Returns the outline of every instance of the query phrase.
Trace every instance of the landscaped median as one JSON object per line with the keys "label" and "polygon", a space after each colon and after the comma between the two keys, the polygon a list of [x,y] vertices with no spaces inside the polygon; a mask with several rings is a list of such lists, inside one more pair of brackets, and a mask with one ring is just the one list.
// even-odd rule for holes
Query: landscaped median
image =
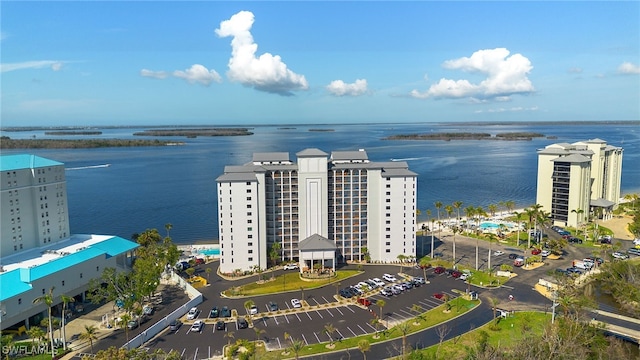
{"label": "landscaped median", "polygon": [[332,343],[327,342],[310,345],[305,345],[293,335],[282,343],[283,349],[275,350],[262,354],[258,354],[261,359],[280,359],[289,357],[294,358],[301,356],[344,350],[352,348],[356,349],[362,346],[363,339],[368,345],[406,337],[411,334],[418,332],[443,323],[462,315],[478,306],[480,300],[468,300],[462,297],[458,297],[426,312],[421,312],[419,306],[415,309],[416,317],[406,321],[399,323],[385,330],[386,320],[376,318],[372,319],[372,325],[380,328],[381,330],[375,333],[349,338],[341,339]]}
{"label": "landscaped median", "polygon": [[318,288],[335,283],[337,283],[348,278],[361,274],[364,271],[356,270],[340,270],[336,272],[334,277],[327,279],[316,280],[302,279],[298,272],[287,273],[265,280],[253,282],[240,286],[232,287],[222,292],[223,296],[232,298],[237,297],[255,296],[294,291],[301,291]]}

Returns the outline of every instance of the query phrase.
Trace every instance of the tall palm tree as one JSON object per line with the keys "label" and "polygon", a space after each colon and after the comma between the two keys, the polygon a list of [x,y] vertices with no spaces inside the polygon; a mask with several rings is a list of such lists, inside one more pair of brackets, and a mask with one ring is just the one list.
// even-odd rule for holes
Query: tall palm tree
{"label": "tall palm tree", "polygon": [[325,331],[329,337],[330,339],[330,345],[333,345],[334,341],[333,334],[336,330],[336,329],[332,323],[327,323],[324,327]]}
{"label": "tall palm tree", "polygon": [[[468,221],[468,222],[472,220],[475,215],[475,207],[471,206],[469,206],[464,209],[464,211],[465,215]],[[467,228],[468,230],[468,227]]]}
{"label": "tall palm tree", "polygon": [[[531,248],[531,224],[536,216],[536,210],[533,208],[526,208],[525,211],[526,214],[529,219],[527,230],[528,235],[527,248]],[[535,234],[535,230],[534,228],[534,232]]]}
{"label": "tall palm tree", "polygon": [[368,340],[364,339],[363,339],[358,342],[358,348],[361,352],[363,355],[363,359],[366,360],[366,352],[369,351],[371,346]]}
{"label": "tall palm tree", "polygon": [[510,214],[514,209],[515,207],[515,202],[512,200],[510,200],[505,202],[505,206],[507,209]]}
{"label": "tall palm tree", "polygon": [[53,292],[55,288],[52,286],[48,293],[34,299],[32,303],[37,304],[43,303],[47,306],[48,314],[48,324],[50,341],[51,347],[52,357],[54,357],[55,353],[53,333],[52,308],[54,300]]}
{"label": "tall palm tree", "polygon": [[383,309],[386,304],[386,301],[381,299],[376,301],[376,306],[378,306],[380,310],[380,315],[379,317],[382,321],[383,317]]}
{"label": "tall palm tree", "polygon": [[498,209],[498,206],[494,204],[489,204],[488,207],[489,213],[490,213],[492,217],[494,217]]}
{"label": "tall palm tree", "polygon": [[90,342],[91,354],[93,354],[93,341],[98,339],[97,334],[98,330],[95,326],[91,325],[86,325],[85,323],[84,327],[84,331],[80,334],[79,338],[83,340],[87,340]]}
{"label": "tall palm tree", "polygon": [[401,359],[406,359],[407,343],[407,335],[410,333],[411,329],[411,324],[407,321],[408,322],[403,322],[396,326],[401,333],[402,337],[402,355]]}
{"label": "tall palm tree", "polygon": [[[439,201],[437,201],[434,203],[434,207],[435,205],[437,211],[437,215],[439,227],[439,239],[441,239],[441,234],[442,226],[440,214],[440,211],[443,205],[443,203]],[[432,251],[431,256],[433,256],[433,241],[432,244]]]}
{"label": "tall palm tree", "polygon": [[446,211],[448,216],[448,220],[450,220],[451,215],[454,213],[454,209],[452,205],[446,205],[445,207],[445,211]]}
{"label": "tall palm tree", "polygon": [[432,257],[433,259],[434,245],[434,234],[435,222],[435,218],[432,218],[431,221],[432,225],[431,230],[431,248],[430,257]]}
{"label": "tall palm tree", "polygon": [[463,202],[461,201],[455,201],[452,205],[455,210],[456,208],[457,214],[457,223],[456,223],[459,227],[460,217],[460,209],[463,204]]}
{"label": "tall palm tree", "polygon": [[66,331],[65,327],[66,319],[66,310],[67,304],[71,302],[75,302],[75,298],[64,294],[61,294],[61,299],[63,303],[62,314],[62,326],[61,324],[62,329],[63,349],[67,351]]}
{"label": "tall palm tree", "polygon": [[167,233],[166,237],[169,238],[170,238],[170,230],[172,229],[173,225],[171,223],[167,223],[166,225],[165,223],[165,228]]}
{"label": "tall palm tree", "polygon": [[453,254],[453,263],[454,269],[456,266],[456,234],[460,232],[461,232],[461,230],[459,226],[455,226],[452,228],[453,236],[453,248],[452,246]]}
{"label": "tall palm tree", "polygon": [[491,265],[492,245],[493,242],[497,240],[496,235],[492,233],[489,233],[487,236],[489,244],[488,257],[488,268],[489,276],[491,273],[491,269],[492,271]]}
{"label": "tall palm tree", "polygon": [[496,322],[497,306],[499,305],[500,301],[499,299],[494,297],[490,297],[489,299],[493,312],[493,319],[494,323]]}
{"label": "tall palm tree", "polygon": [[244,307],[248,315],[249,313],[250,315],[250,308],[255,305],[255,302],[253,300],[249,299],[244,302]]}
{"label": "tall palm tree", "polygon": [[519,247],[520,243],[520,217],[521,213],[517,212],[512,213],[515,215],[516,219],[517,232],[516,247]]}

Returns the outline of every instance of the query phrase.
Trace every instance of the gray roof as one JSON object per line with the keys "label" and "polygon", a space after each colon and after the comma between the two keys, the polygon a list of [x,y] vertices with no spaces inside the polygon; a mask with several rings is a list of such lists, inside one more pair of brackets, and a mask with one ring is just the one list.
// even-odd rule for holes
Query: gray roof
{"label": "gray roof", "polygon": [[253,153],[253,162],[283,162],[290,161],[289,154],[288,152],[265,152],[261,153]]}
{"label": "gray roof", "polygon": [[596,139],[590,139],[584,142],[589,143],[596,143],[601,144],[605,143],[606,145],[606,141],[598,138],[594,138]]}
{"label": "gray roof", "polygon": [[614,202],[601,198],[597,199],[592,199],[590,200],[590,204],[591,206],[600,207],[606,208],[614,206],[615,204]]}
{"label": "gray roof", "polygon": [[297,158],[304,157],[326,157],[328,154],[325,152],[316,148],[310,148],[306,149],[296,153]]}
{"label": "gray roof", "polygon": [[383,177],[413,177],[418,175],[414,172],[407,169],[390,169],[384,168],[382,174]]}
{"label": "gray roof", "polygon": [[572,153],[572,154],[565,156],[560,157],[553,159],[554,163],[556,161],[563,162],[576,163],[589,162],[592,160],[591,159],[587,157],[580,154]]}
{"label": "gray roof", "polygon": [[361,161],[364,160],[368,160],[368,156],[365,150],[359,150],[355,151],[333,151],[331,154],[331,159],[335,161],[342,161],[357,160]]}
{"label": "gray roof", "polygon": [[232,173],[224,174],[220,176],[216,179],[216,182],[238,182],[257,181],[257,179],[255,175],[256,174],[252,172],[250,173],[241,172],[239,173]]}
{"label": "gray roof", "polygon": [[565,154],[568,152],[567,150],[563,148],[552,147],[548,147],[543,149],[538,150],[538,154],[554,155],[558,155]]}
{"label": "gray roof", "polygon": [[306,251],[327,250],[334,250],[337,248],[334,242],[318,234],[314,234],[309,237],[299,242],[298,249],[301,251]]}

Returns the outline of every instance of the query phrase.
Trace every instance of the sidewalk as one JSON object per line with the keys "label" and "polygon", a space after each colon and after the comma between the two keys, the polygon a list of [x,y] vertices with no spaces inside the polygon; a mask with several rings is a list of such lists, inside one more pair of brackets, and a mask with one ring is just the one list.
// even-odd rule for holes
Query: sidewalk
{"label": "sidewalk", "polygon": [[117,317],[114,304],[111,302],[101,306],[88,305],[84,313],[80,316],[69,321],[66,325],[66,331],[68,346],[72,351],[61,359],[71,359],[79,353],[90,353],[90,341],[81,339],[79,335],[85,332],[85,326],[94,326],[97,330],[97,339],[93,341],[94,346],[101,340],[112,334],[114,330],[102,325],[102,320],[103,316],[108,314],[110,319]]}

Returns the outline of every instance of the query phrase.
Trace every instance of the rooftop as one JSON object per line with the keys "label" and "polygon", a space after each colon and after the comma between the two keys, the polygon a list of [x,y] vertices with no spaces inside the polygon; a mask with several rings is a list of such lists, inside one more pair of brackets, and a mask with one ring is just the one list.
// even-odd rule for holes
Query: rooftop
{"label": "rooftop", "polygon": [[27,154],[18,154],[16,155],[4,155],[0,156],[0,171],[8,171],[24,169],[40,168],[44,167],[53,166],[63,165],[63,163],[33,155]]}

